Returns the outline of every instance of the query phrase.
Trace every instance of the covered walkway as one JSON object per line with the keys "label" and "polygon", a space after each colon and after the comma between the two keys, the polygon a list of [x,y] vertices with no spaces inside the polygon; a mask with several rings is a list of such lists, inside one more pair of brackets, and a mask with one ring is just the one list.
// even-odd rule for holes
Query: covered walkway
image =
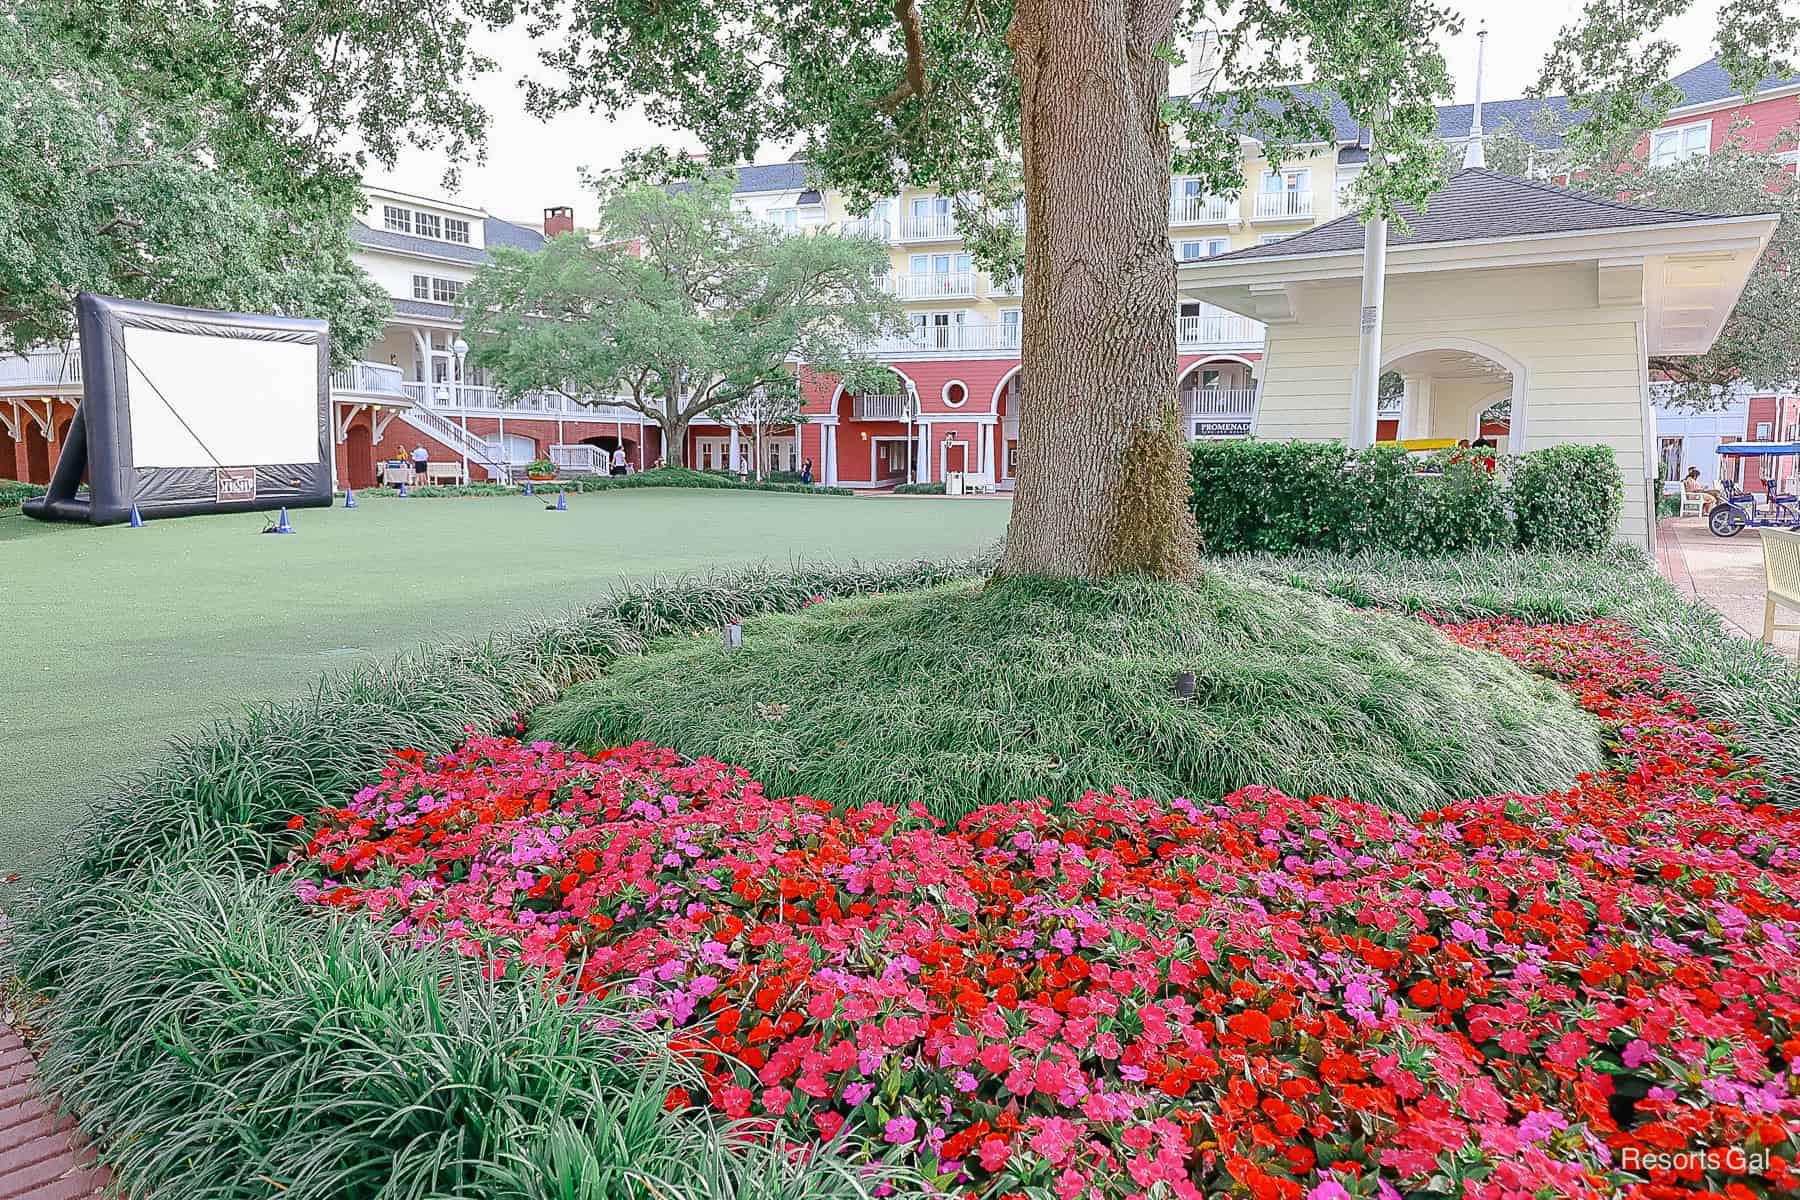
{"label": "covered walkway", "polygon": [[[1751,530],[1729,539],[1714,537],[1700,518],[1664,518],[1658,523],[1657,564],[1663,575],[1687,598],[1700,601],[1718,611],[1732,633],[1754,640],[1761,640],[1765,594],[1765,573],[1760,538]],[[1786,631],[1775,634],[1775,648],[1791,659],[1800,662],[1800,632]]]}

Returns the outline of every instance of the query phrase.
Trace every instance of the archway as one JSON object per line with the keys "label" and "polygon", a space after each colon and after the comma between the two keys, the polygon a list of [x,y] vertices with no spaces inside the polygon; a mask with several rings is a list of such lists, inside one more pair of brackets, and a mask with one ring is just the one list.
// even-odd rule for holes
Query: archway
{"label": "archway", "polygon": [[1196,360],[1180,371],[1177,378],[1177,394],[1183,436],[1190,438],[1248,436],[1255,409],[1255,387],[1251,362],[1238,356],[1211,355]]}
{"label": "archway", "polygon": [[1019,419],[1018,421],[1020,376],[1018,368],[1014,368],[1003,379],[996,391],[994,404],[996,449],[995,462],[995,487],[1009,489],[1014,487],[1018,460]]}
{"label": "archway", "polygon": [[15,479],[19,471],[16,450],[18,443],[9,426],[0,421],[0,479]]}
{"label": "archway", "polygon": [[1527,380],[1524,365],[1503,351],[1472,339],[1444,336],[1396,348],[1385,357],[1380,369],[1400,375],[1404,391],[1398,416],[1398,436],[1406,438],[1472,439],[1480,436],[1481,418],[1499,396],[1505,396],[1510,410],[1506,449],[1513,454],[1524,451]]}
{"label": "archway", "polygon": [[43,485],[48,484],[51,472],[49,444],[40,425],[28,416],[23,419],[23,438],[25,446],[25,482]]}
{"label": "archway", "polygon": [[376,480],[372,431],[366,418],[356,420],[346,431],[344,440],[345,484],[352,488],[367,488],[375,485]]}

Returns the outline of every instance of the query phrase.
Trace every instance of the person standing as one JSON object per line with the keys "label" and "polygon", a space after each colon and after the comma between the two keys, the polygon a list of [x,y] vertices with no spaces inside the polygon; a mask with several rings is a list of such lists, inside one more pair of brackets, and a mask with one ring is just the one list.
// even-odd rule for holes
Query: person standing
{"label": "person standing", "polygon": [[626,456],[622,445],[614,449],[611,458],[610,475],[615,476],[622,476],[626,474]]}
{"label": "person standing", "polygon": [[421,443],[414,448],[411,456],[415,483],[422,483],[426,480],[429,455],[428,449]]}
{"label": "person standing", "polygon": [[806,486],[810,486],[814,483],[813,464],[811,458],[806,458],[803,462],[800,477],[801,483]]}

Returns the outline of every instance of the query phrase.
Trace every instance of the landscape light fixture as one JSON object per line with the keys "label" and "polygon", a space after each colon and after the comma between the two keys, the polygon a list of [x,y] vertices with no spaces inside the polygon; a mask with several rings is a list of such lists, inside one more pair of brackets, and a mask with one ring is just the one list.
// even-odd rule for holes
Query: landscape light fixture
{"label": "landscape light fixture", "polygon": [[739,620],[733,619],[725,624],[723,628],[723,645],[728,650],[735,650],[742,647],[742,626]]}
{"label": "landscape light fixture", "polygon": [[1178,699],[1191,700],[1196,692],[1196,674],[1190,670],[1177,674],[1174,683],[1175,694]]}
{"label": "landscape light fixture", "polygon": [[[467,404],[459,404],[461,415],[460,419],[463,438],[461,448],[461,468],[462,482],[465,486],[471,482],[467,451],[469,435],[467,424]],[[460,391],[464,376],[464,361],[469,348],[467,342],[459,335],[452,344],[451,349],[455,357],[457,383]]]}

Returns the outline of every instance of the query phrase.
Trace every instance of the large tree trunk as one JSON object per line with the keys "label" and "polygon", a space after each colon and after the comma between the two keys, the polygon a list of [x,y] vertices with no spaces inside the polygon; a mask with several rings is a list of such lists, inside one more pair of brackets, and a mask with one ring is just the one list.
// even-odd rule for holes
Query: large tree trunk
{"label": "large tree trunk", "polygon": [[672,467],[685,467],[685,435],[689,424],[678,411],[678,404],[665,404],[664,412],[659,422],[663,435],[665,464]]}
{"label": "large tree trunk", "polygon": [[1175,0],[1018,0],[1008,36],[1020,74],[1026,215],[1019,450],[1016,493],[1001,572],[1098,578],[1129,571],[1180,579],[1195,571],[1198,547],[1187,497],[1187,460],[1177,427],[1174,263],[1167,234],[1171,143],[1159,109],[1167,93],[1167,65],[1153,50],[1172,42]]}

